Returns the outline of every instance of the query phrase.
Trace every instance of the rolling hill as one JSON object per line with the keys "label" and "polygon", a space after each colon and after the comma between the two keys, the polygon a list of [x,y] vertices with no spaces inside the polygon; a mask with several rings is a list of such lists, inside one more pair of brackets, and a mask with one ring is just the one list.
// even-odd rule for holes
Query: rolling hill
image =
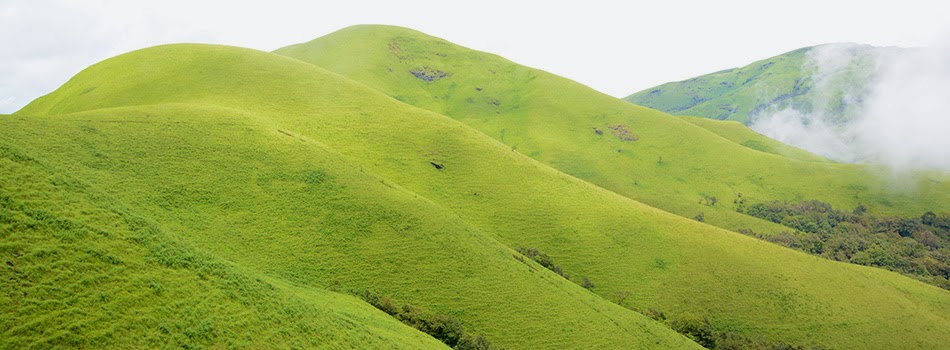
{"label": "rolling hill", "polygon": [[739,202],[799,201],[818,199],[849,210],[863,204],[875,213],[917,217],[927,211],[950,211],[950,182],[945,174],[929,173],[902,180],[904,190],[894,190],[894,184],[875,167],[832,163],[788,146],[775,149],[772,153],[788,150],[792,158],[769,153],[767,142],[753,141],[744,145],[733,136],[720,135],[725,128],[706,127],[653,110],[626,103],[564,78],[519,65],[491,54],[475,51],[406,28],[370,25],[350,27],[309,42],[278,49],[275,53],[303,60],[363,83],[401,101],[454,118],[551,167],[627,197],[690,219],[701,213],[706,222],[723,228],[767,233],[783,231],[788,228],[736,212]]}
{"label": "rolling hill", "polygon": [[[571,170],[600,181],[621,173],[582,171],[589,164],[605,167],[622,159],[649,157],[650,171],[640,173],[653,187],[668,175],[694,175],[665,181],[690,192],[680,197],[694,199],[701,169],[686,169],[685,159],[711,164],[716,150],[733,152],[740,171],[757,162],[795,172],[836,183],[871,180],[836,178],[863,173],[863,168],[796,160],[751,149],[691,123],[613,99],[559,78],[512,64],[496,67],[499,80],[462,80],[461,67],[481,67],[478,58],[496,64],[501,59],[459,48],[405,29],[386,27],[357,27],[361,41],[334,35],[337,50],[384,47],[386,60],[393,51],[407,56],[405,66],[418,66],[419,48],[435,50],[434,60],[473,56],[442,67],[431,64],[399,71],[411,78],[394,82],[419,88],[392,98],[372,88],[302,60],[240,48],[202,45],[161,46],[118,56],[88,68],[61,87],[0,122],[0,140],[10,155],[3,163],[16,175],[20,157],[39,161],[47,172],[4,184],[2,195],[56,208],[47,189],[25,191],[14,184],[31,183],[39,176],[65,176],[143,218],[168,240],[237,271],[269,281],[275,291],[310,300],[356,300],[335,294],[370,290],[425,309],[457,317],[466,328],[508,348],[686,348],[699,346],[639,312],[659,314],[676,321],[706,319],[722,333],[772,342],[840,348],[933,348],[950,341],[950,292],[886,271],[824,260],[665,212],[571,175]],[[455,105],[423,95],[446,80],[492,94],[481,103]],[[892,211],[912,210],[940,202],[946,192],[905,198],[867,188],[853,192],[892,201]],[[345,305],[410,347],[422,343],[417,332],[378,319],[368,305]],[[518,247],[533,247],[550,255],[570,278],[564,278],[516,253]],[[75,320],[53,304],[49,314],[5,317],[0,322],[24,323],[43,317],[61,322]],[[761,197],[784,196],[772,172],[759,174]],[[367,347],[359,335],[371,331],[349,322],[355,335],[326,347]],[[27,239],[19,250],[3,249],[5,260],[24,250],[43,250],[43,246]],[[586,152],[600,157],[604,152],[622,157],[571,163]],[[123,333],[129,340],[154,330],[146,324]],[[269,319],[256,327],[280,333],[282,320]],[[513,123],[497,140],[486,125]],[[580,125],[580,114],[600,108],[604,114]],[[562,98],[584,107],[577,111],[538,113],[567,107]],[[363,67],[350,51],[337,65]],[[560,88],[521,90],[522,80]],[[469,114],[443,116],[435,107],[454,107]],[[68,200],[84,216],[94,205]],[[228,332],[213,335],[208,344],[225,344]],[[387,32],[409,37],[394,46]],[[818,183],[805,194],[834,189]],[[564,147],[533,151],[534,143]],[[58,276],[54,270],[39,269],[36,276]],[[78,283],[82,293],[96,293],[95,288]],[[222,294],[242,287],[225,283]],[[594,284],[587,290],[578,285],[586,278]],[[178,258],[186,268],[197,258]],[[938,192],[944,184],[921,184]],[[58,240],[55,228],[43,239]],[[289,343],[304,335],[284,334]],[[429,111],[399,101],[427,105]],[[671,192],[656,190],[654,199]],[[132,239],[133,248],[148,244]],[[0,202],[11,212],[17,205]],[[468,99],[450,94],[451,101]],[[697,152],[698,158],[679,158]]]}
{"label": "rolling hill", "polygon": [[344,345],[357,347],[438,348],[443,344],[400,323],[355,298],[315,288],[301,288],[240,267],[193,249],[176,239],[175,235],[89,184],[56,170],[10,146],[5,137],[0,149],[0,249],[4,265],[0,272],[0,310],[1,348],[186,348],[211,346],[335,348]]}
{"label": "rolling hill", "polygon": [[[433,151],[455,156],[470,147],[509,160],[512,152],[446,118],[401,104],[372,90],[305,63],[271,54],[230,47],[176,45],[138,51],[103,62],[82,72],[56,92],[35,101],[14,116],[5,119],[1,139],[42,160],[59,174],[71,174],[137,211],[187,246],[303,291],[333,290],[349,293],[369,290],[425,309],[455,316],[468,328],[510,348],[631,347],[688,348],[696,344],[648,318],[600,298],[549,271],[513,258],[516,254],[457,215],[383,177],[373,175],[374,163],[395,161],[438,173],[429,163]],[[377,153],[370,159],[341,154],[331,146],[359,150],[361,144],[376,144],[406,151]],[[415,131],[398,137],[390,133],[396,127]],[[340,347],[363,348],[362,342],[343,342]],[[275,332],[284,329],[279,319],[268,324]]]}
{"label": "rolling hill", "polygon": [[747,125],[761,114],[790,107],[806,113],[817,110],[826,111],[833,114],[832,120],[845,121],[858,112],[857,105],[871,91],[868,82],[873,80],[878,57],[901,52],[899,48],[882,48],[865,45],[849,44],[828,44],[804,48],[752,63],[746,66],[713,73],[678,82],[672,82],[638,92],[626,97],[626,101],[683,116],[698,116],[713,119],[738,121]]}

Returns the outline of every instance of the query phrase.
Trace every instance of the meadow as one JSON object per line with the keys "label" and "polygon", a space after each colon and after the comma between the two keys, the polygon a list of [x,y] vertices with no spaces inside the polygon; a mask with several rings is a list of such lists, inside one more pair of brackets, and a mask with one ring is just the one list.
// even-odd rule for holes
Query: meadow
{"label": "meadow", "polygon": [[[440,345],[354,297],[367,290],[457,320],[469,331],[506,348],[700,348],[697,343],[647,315],[661,312],[672,320],[705,319],[717,329],[748,338],[807,347],[854,348],[936,348],[950,340],[950,293],[889,271],[825,260],[685,217],[706,210],[707,223],[778,230],[781,225],[737,213],[726,204],[696,203],[705,196],[731,197],[716,191],[751,176],[738,187],[747,198],[779,198],[824,194],[845,204],[868,203],[873,211],[908,212],[944,203],[943,182],[922,181],[920,195],[895,194],[873,188],[865,169],[819,161],[807,162],[753,149],[681,119],[604,96],[569,81],[392,27],[357,27],[362,40],[332,35],[336,50],[383,49],[385,61],[369,73],[356,73],[365,63],[353,58],[376,56],[320,50],[345,56],[331,69],[282,55],[232,47],[172,44],[133,52],[93,65],[50,94],[0,121],[0,137],[7,153],[4,171],[24,179],[4,182],[1,194],[18,200],[2,202],[4,210],[13,212],[19,202],[54,211],[53,189],[25,190],[38,178],[63,177],[102,201],[63,200],[75,206],[60,215],[87,215],[103,204],[115,206],[147,222],[156,240],[182,249],[151,260],[112,252],[118,249],[150,250],[148,240],[120,239],[128,248],[101,249],[123,261],[141,261],[159,277],[169,266],[197,284],[208,283],[226,295],[245,288],[203,270],[205,265],[272,286],[240,303],[219,308],[234,313],[190,345],[226,347],[235,335],[226,331],[247,315],[259,315],[260,342],[298,342],[317,326],[288,328],[283,323],[308,320],[296,314],[265,317],[276,308],[254,309],[285,296],[288,304],[315,305],[361,320],[354,322],[314,316],[324,329],[349,325],[353,330],[325,341],[319,334],[309,339],[330,348],[362,348],[374,340],[408,348]],[[150,333],[160,341],[188,332],[161,332],[154,323],[132,321],[92,343],[136,347],[133,340]],[[0,322],[15,325],[46,318],[64,324],[80,318],[55,305],[56,297],[41,297],[49,307],[4,314]],[[35,239],[56,240],[56,229],[31,233],[17,249],[2,249],[4,260],[44,249]],[[534,247],[553,259],[569,279],[517,251],[519,247]],[[211,296],[185,285],[172,287],[186,302],[199,304]],[[475,58],[498,64],[467,81],[462,67],[485,68]],[[395,96],[372,83],[418,85]],[[144,299],[143,304],[171,312],[195,307],[170,307],[163,299]],[[421,47],[432,52],[425,60],[457,59],[457,65],[439,65],[419,60]],[[79,279],[47,268],[36,273],[44,278]],[[21,157],[45,170],[36,175],[19,166]],[[21,343],[35,338],[41,327],[24,327]],[[460,94],[430,96],[453,82]],[[114,287],[141,293],[134,283],[119,282]],[[70,246],[60,248],[74,260],[85,259]],[[4,242],[23,231],[7,225]],[[80,284],[76,292],[94,295],[98,289]],[[725,157],[729,153],[730,167],[712,165]],[[116,219],[105,217],[97,225],[115,225]],[[415,36],[394,41],[386,33]],[[255,338],[233,345],[252,348]],[[579,109],[567,109],[565,101],[575,101]],[[201,305],[219,307],[216,298]],[[845,191],[834,185],[857,184]]]}

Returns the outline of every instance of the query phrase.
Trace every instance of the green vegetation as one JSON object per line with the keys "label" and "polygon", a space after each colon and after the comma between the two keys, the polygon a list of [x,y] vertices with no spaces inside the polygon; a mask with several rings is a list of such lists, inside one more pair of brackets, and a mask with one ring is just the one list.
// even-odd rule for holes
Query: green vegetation
{"label": "green vegetation", "polygon": [[[677,82],[668,83],[632,94],[624,99],[635,104],[653,108],[680,116],[699,116],[712,119],[736,121],[747,124],[761,113],[772,108],[780,109],[791,107],[804,113],[819,109],[831,111],[834,117],[840,120],[849,118],[857,111],[851,101],[861,99],[869,90],[860,88],[860,82],[870,81],[874,70],[874,55],[900,49],[875,47],[849,44],[831,44],[829,45],[803,48],[753,63],[741,68],[729,69]],[[822,53],[815,50],[839,50],[852,60],[845,64],[839,63],[835,66],[824,67],[808,57],[814,53],[820,57]]]}
{"label": "green vegetation", "polygon": [[868,214],[862,205],[851,212],[836,210],[829,204],[817,200],[800,203],[759,203],[741,209],[745,214],[768,220],[791,228],[796,231],[769,235],[757,235],[750,231],[739,231],[746,234],[760,237],[769,241],[834,260],[884,268],[911,276],[946,289],[950,289],[950,215],[928,212],[919,217],[908,218],[884,217]]}
{"label": "green vegetation", "polygon": [[412,349],[443,347],[438,342],[395,321],[356,299],[317,288],[301,288],[218,259],[180,242],[173,233],[88,184],[74,179],[7,145],[5,137],[0,152],[0,292],[0,348],[194,348],[217,347],[242,348],[281,347],[289,348],[390,347]]}
{"label": "green vegetation", "polygon": [[733,350],[781,350],[818,349],[822,346],[809,347],[794,345],[780,341],[772,341],[759,338],[751,338],[742,334],[717,328],[707,317],[689,316],[679,319],[670,319],[662,312],[654,309],[650,309],[643,313],[658,321],[665,323],[673,329],[695,341],[708,349]]}
{"label": "green vegetation", "polygon": [[[753,150],[682,120],[615,100],[561,79],[396,27],[359,27],[322,40],[328,53],[339,49],[335,69],[365,72],[365,59],[377,63],[363,82],[387,94],[300,60],[251,50],[207,45],[169,45],[132,52],[91,66],[55,91],[0,122],[0,144],[43,164],[48,174],[26,175],[13,182],[18,186],[63,173],[148,221],[181,248],[261,279],[296,297],[320,292],[354,303],[357,299],[338,295],[334,291],[371,290],[425,311],[457,320],[463,330],[510,349],[595,348],[700,348],[696,342],[633,310],[663,309],[668,320],[689,320],[701,314],[713,330],[763,342],[839,348],[937,348],[950,341],[950,292],[889,271],[829,261],[665,212],[634,200],[634,193],[691,216],[704,211],[707,221],[782,231],[785,226],[735,212],[731,187],[738,187],[750,203],[827,192],[839,201],[869,203],[870,212],[907,212],[946,203],[945,181],[920,181],[920,195],[894,194],[878,189],[863,167],[797,161]],[[358,301],[358,314],[392,329],[392,337],[407,344],[425,335]],[[591,282],[587,290],[514,251],[517,246],[535,247],[571,274]],[[49,192],[3,187],[4,193],[49,205]],[[37,319],[14,305],[0,322],[32,325]],[[385,83],[389,69],[405,92],[395,95],[369,82]],[[332,341],[327,347],[373,348],[355,336]],[[75,316],[55,312],[42,320],[64,324],[76,322]],[[111,336],[115,347],[136,347],[135,338]],[[71,212],[92,216],[87,205],[69,200]],[[108,264],[112,250],[101,248],[92,259]],[[181,295],[214,306],[200,291]],[[349,322],[351,333],[371,332],[359,322]],[[432,337],[414,347],[445,346]],[[175,254],[183,267],[199,259]],[[431,94],[454,84],[458,94]],[[269,319],[273,331],[291,321]],[[56,311],[56,298],[38,297]],[[59,276],[56,270],[44,269],[37,276]],[[303,335],[292,333],[281,339],[291,343]],[[239,286],[223,284],[224,296]],[[430,106],[427,111],[398,101]]]}
{"label": "green vegetation", "polygon": [[484,350],[503,349],[492,345],[483,335],[475,336],[465,331],[461,323],[454,316],[439,314],[431,314],[409,304],[404,304],[401,308],[389,297],[382,297],[367,290],[360,295],[364,300],[378,309],[394,317],[402,322],[431,336],[456,350]]}
{"label": "green vegetation", "polygon": [[570,280],[570,275],[566,274],[561,266],[554,263],[553,259],[549,255],[542,253],[536,248],[524,247],[517,247],[516,251],[528,258],[533,260],[542,266],[563,277],[566,279]]}
{"label": "green vegetation", "polygon": [[729,140],[749,148],[759,151],[783,156],[797,160],[811,162],[831,162],[822,157],[809,152],[777,141],[764,136],[735,121],[722,121],[698,117],[680,117],[681,119],[703,128]]}
{"label": "green vegetation", "polygon": [[[903,186],[916,191],[898,191],[872,167],[848,164],[835,164],[798,150],[786,153],[800,161],[774,154],[794,149],[746,135],[722,136],[715,129],[627,103],[564,78],[516,64],[495,55],[474,51],[409,29],[384,26],[353,26],[309,42],[280,49],[274,52],[305,61],[360,82],[399,100],[458,120],[522,153],[558,170],[630,198],[690,219],[702,211],[706,223],[732,230],[752,229],[757,232],[778,233],[785,227],[737,213],[731,205],[707,206],[696,201],[706,195],[730,199],[740,192],[753,202],[794,201],[812,197],[840,207],[854,207],[863,202],[876,214],[910,216],[924,212],[950,210],[950,178],[945,174],[919,174],[904,180]],[[447,73],[445,77],[430,81],[416,77],[411,71],[424,66]]]}
{"label": "green vegetation", "polygon": [[[582,347],[623,348],[699,348],[696,344],[648,318],[603,299],[545,269],[528,267],[511,256],[518,254],[493,238],[497,234],[471,224],[463,214],[432,199],[432,193],[474,200],[485,198],[488,205],[499,206],[495,194],[507,190],[508,171],[530,178],[534,187],[589,189],[580,182],[547,169],[448,118],[404,105],[372,90],[311,65],[277,55],[230,47],[195,45],[172,45],[137,51],[99,63],[82,72],[58,90],[0,122],[0,142],[46,164],[53,174],[67,174],[102,192],[154,223],[182,245],[299,291],[345,291],[370,289],[433,313],[454,316],[472,334],[484,334],[494,345],[512,349]],[[366,304],[359,305],[415,336],[425,336]],[[372,348],[373,344],[329,338],[327,347]],[[32,324],[15,305],[17,312],[0,314],[3,323]],[[75,321],[70,315],[52,314],[49,321],[67,325]],[[214,308],[216,301],[196,292],[185,294]],[[135,347],[135,336],[115,340],[116,347]],[[354,321],[347,326],[368,333],[376,332]],[[43,200],[45,194],[6,191]],[[276,319],[270,325],[275,332],[284,326]],[[288,343],[302,335],[287,333]],[[445,164],[442,170],[435,169],[430,162]],[[499,217],[499,224],[517,219]]]}

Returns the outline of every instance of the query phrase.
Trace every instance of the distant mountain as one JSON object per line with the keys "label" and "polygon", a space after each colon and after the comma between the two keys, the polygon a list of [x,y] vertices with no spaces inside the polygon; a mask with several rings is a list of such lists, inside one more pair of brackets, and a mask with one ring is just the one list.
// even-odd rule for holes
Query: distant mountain
{"label": "distant mountain", "polygon": [[803,112],[821,110],[833,114],[835,118],[843,121],[853,116],[860,101],[866,97],[870,91],[879,57],[898,53],[901,49],[852,44],[829,44],[804,48],[752,63],[740,68],[729,69],[677,82],[668,83],[632,94],[623,100],[677,115],[702,117],[721,120],[733,120],[748,124],[762,114],[790,107]]}

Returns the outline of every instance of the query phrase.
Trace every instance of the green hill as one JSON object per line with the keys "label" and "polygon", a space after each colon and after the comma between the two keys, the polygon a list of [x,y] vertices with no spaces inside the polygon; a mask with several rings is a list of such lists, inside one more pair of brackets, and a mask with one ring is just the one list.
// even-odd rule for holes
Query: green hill
{"label": "green hill", "polygon": [[[381,94],[306,63],[276,55],[229,47],[178,45],[143,50],[116,57],[88,68],[57,90],[2,121],[0,139],[45,162],[57,174],[70,174],[140,213],[183,244],[257,274],[304,291],[327,289],[349,293],[367,290],[428,310],[456,317],[468,329],[508,348],[623,347],[689,348],[697,345],[657,322],[601,298],[535,264],[519,261],[515,252],[445,208],[378,174],[378,165],[395,163],[445,176],[428,162],[445,162],[449,174],[458,162],[475,163],[477,154],[524,168],[537,168],[491,140],[447,118],[404,105]],[[368,343],[342,341],[333,347],[366,348]],[[278,319],[262,326],[278,332],[285,326]],[[387,149],[367,154],[357,152],[370,145]],[[348,326],[368,333],[374,330],[352,321]],[[4,313],[5,322],[24,322],[20,318]],[[66,322],[73,318],[52,316],[53,321]],[[285,336],[292,341],[298,336],[291,331]],[[129,339],[118,347],[135,346]]]}
{"label": "green hill", "polygon": [[564,78],[516,64],[495,55],[474,51],[409,29],[385,26],[354,26],[308,42],[279,49],[277,53],[309,62],[370,86],[398,100],[454,118],[549,166],[627,197],[691,219],[701,213],[707,223],[733,230],[749,229],[765,233],[784,231],[788,228],[736,212],[740,202],[798,201],[818,199],[849,210],[863,204],[875,213],[919,216],[927,211],[950,211],[950,182],[944,174],[924,174],[903,180],[912,191],[899,191],[872,167],[832,163],[796,152],[798,156],[818,162],[794,160],[747,147],[707,129],[660,112],[626,103]]}
{"label": "green hill", "polygon": [[[196,45],[173,45],[137,51],[102,62],[82,72],[58,90],[0,121],[0,141],[47,166],[53,174],[68,174],[142,216],[184,247],[301,292],[370,290],[422,308],[458,318],[466,328],[508,348],[680,348],[697,346],[662,325],[628,309],[665,315],[677,329],[705,317],[718,332],[765,341],[844,348],[936,348],[950,340],[950,293],[887,271],[824,260],[664,212],[565,174],[530,158],[458,121],[398,102],[370,88],[298,60],[245,49]],[[624,128],[602,129],[599,135],[587,126],[576,134],[592,138],[582,145],[601,150],[619,147],[631,153],[645,143],[654,156],[662,145],[688,137],[699,143],[664,155],[717,147],[772,165],[838,168],[833,164],[799,162],[749,149],[707,130],[654,111],[620,102],[610,105],[625,127],[644,132],[637,143],[622,141]],[[562,133],[575,119],[571,113],[555,114],[535,127],[566,145],[579,139]],[[546,253],[571,277],[569,281],[514,252],[517,247],[534,247]],[[565,107],[545,97],[547,89],[525,91],[523,106]],[[595,92],[565,85],[564,96],[581,91],[595,102],[608,100]],[[442,67],[408,76],[436,77],[449,75]],[[680,168],[675,155],[653,169]],[[510,132],[506,137],[535,142],[541,137]],[[562,79],[537,73],[550,83],[564,84]],[[338,347],[366,347],[354,340]],[[488,100],[489,110],[507,102]],[[592,292],[577,286],[588,278]],[[52,315],[59,322],[72,320],[71,316]],[[409,339],[417,333],[399,331],[401,337]],[[40,192],[32,196],[41,202],[48,196]]]}
{"label": "green hill", "polygon": [[774,140],[762,135],[735,121],[722,121],[699,117],[682,116],[681,119],[701,127],[738,144],[763,152],[780,155],[797,160],[811,162],[831,162],[822,157],[801,149]]}
{"label": "green hill", "polygon": [[[763,112],[790,107],[803,112],[810,112],[815,110],[830,111],[837,120],[846,120],[856,112],[855,104],[870,92],[866,83],[872,80],[877,56],[899,51],[895,48],[879,48],[865,45],[847,44],[829,44],[800,49],[753,63],[743,67],[713,73],[678,82],[668,83],[632,94],[624,99],[629,102],[682,116],[695,116],[723,120],[733,120],[748,124]],[[835,50],[835,60],[824,57],[825,51]]]}
{"label": "green hill", "polygon": [[[81,348],[113,348],[276,347],[337,348],[341,346],[377,348],[384,347],[413,349],[442,347],[441,343],[398,322],[354,298],[316,288],[303,288],[248,270],[196,250],[176,239],[176,235],[88,184],[66,175],[10,146],[6,136],[0,144],[0,261],[5,262],[0,272],[0,310],[0,348],[18,349]],[[3,121],[5,131],[14,124]],[[27,132],[29,122],[19,132]]]}

